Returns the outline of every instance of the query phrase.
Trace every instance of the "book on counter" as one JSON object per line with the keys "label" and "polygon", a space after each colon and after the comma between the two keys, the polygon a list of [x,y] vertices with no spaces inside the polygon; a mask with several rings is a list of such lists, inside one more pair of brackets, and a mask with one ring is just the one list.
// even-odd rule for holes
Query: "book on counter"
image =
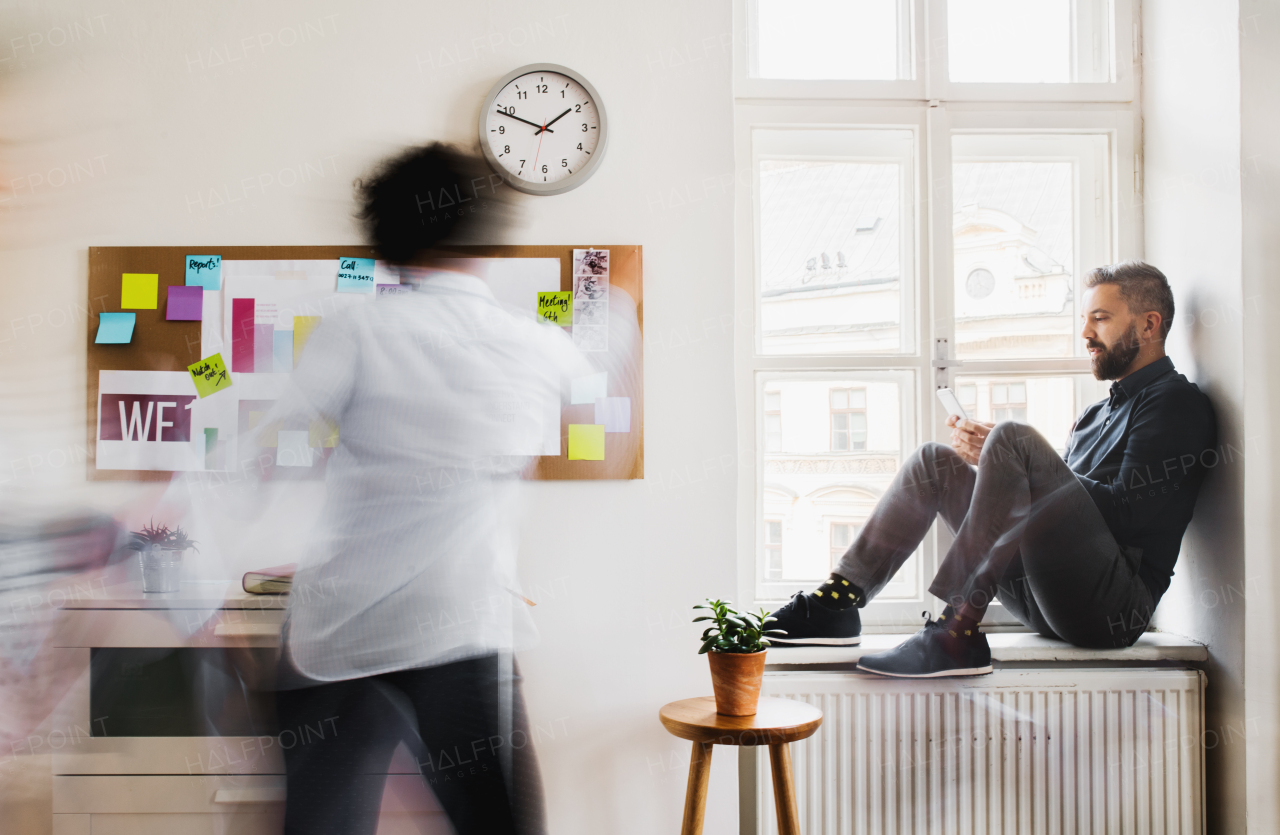
{"label": "book on counter", "polygon": [[286,594],[290,591],[294,574],[296,570],[296,564],[292,563],[248,572],[243,576],[242,587],[246,593],[255,594]]}

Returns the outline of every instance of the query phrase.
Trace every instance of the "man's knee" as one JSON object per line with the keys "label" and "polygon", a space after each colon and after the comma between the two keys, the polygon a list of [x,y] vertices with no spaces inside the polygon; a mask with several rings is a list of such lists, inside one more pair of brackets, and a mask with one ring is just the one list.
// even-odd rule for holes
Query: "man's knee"
{"label": "man's knee", "polygon": [[994,425],[983,444],[982,457],[983,462],[1009,460],[1026,460],[1030,454],[1046,450],[1054,452],[1051,446],[1035,428],[1028,424],[1015,421],[1004,421]]}

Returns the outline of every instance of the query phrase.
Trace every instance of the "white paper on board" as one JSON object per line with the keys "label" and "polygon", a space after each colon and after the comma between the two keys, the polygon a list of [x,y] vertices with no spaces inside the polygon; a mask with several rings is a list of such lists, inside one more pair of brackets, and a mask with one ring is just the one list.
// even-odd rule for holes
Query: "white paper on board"
{"label": "white paper on board", "polygon": [[597,399],[607,397],[607,372],[600,372],[573,379],[571,383],[571,394],[570,403],[574,405],[587,404],[594,404]]}
{"label": "white paper on board", "polygon": [[[232,387],[203,398],[198,398],[190,374],[185,371],[172,372],[103,370],[99,372],[99,389],[96,419],[96,468],[100,470],[139,470],[192,471],[205,469],[205,428],[218,428],[219,439],[234,437],[238,400]],[[119,427],[120,439],[104,438],[104,429],[114,423]],[[104,402],[110,404],[115,420],[104,420]],[[179,434],[186,434],[186,440],[170,440],[166,438]],[[162,399],[166,395],[174,396],[172,401]],[[181,411],[179,404],[186,402],[187,407]],[[122,408],[124,420],[119,419]]]}

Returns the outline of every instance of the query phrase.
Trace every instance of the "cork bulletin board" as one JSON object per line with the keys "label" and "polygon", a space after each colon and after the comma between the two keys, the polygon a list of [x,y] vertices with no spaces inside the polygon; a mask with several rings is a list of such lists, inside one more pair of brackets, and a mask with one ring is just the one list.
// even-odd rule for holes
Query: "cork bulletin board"
{"label": "cork bulletin board", "polygon": [[[87,478],[91,480],[161,481],[170,479],[172,471],[144,469],[99,469],[96,454],[101,419],[99,385],[101,371],[153,371],[186,372],[188,366],[202,360],[202,321],[166,321],[165,302],[168,287],[185,284],[185,258],[191,254],[220,254],[223,264],[236,261],[334,261],[335,276],[339,257],[375,258],[368,246],[219,247],[204,245],[187,247],[94,247],[89,249],[88,297],[91,311],[121,312],[123,273],[158,274],[158,303],[155,309],[138,309],[131,341],[125,344],[95,344],[99,315],[89,315],[87,338]],[[541,480],[641,479],[644,473],[643,370],[643,286],[642,247],[636,245],[602,246],[483,246],[451,248],[450,253],[469,258],[554,258],[560,261],[560,292],[574,292],[574,249],[608,250],[609,350],[585,354],[598,369],[608,372],[610,396],[621,386],[631,399],[628,432],[612,428],[604,436],[604,460],[569,460],[569,425],[591,425],[597,420],[595,403],[572,403],[562,406],[560,455],[540,455],[530,477]],[[210,397],[236,396],[234,382],[232,388]],[[537,299],[531,299],[528,307],[536,313]],[[230,368],[230,351],[224,353]]]}

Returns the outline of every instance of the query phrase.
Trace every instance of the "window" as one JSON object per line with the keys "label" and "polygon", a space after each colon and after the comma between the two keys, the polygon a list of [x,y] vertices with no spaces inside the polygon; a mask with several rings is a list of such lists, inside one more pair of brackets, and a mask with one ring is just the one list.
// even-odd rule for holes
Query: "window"
{"label": "window", "polygon": [[852,544],[860,528],[857,524],[849,522],[831,522],[829,526],[830,554],[830,566],[833,571],[840,559]]}
{"label": "window", "polygon": [[831,415],[831,450],[837,452],[866,450],[867,433],[866,389],[853,389],[839,388],[830,390],[829,396]]}
{"label": "window", "polygon": [[764,521],[765,574],[768,578],[776,580],[783,578],[782,521],[769,519]]}
{"label": "window", "polygon": [[[949,385],[975,418],[1026,421],[1062,450],[1077,412],[1107,393],[1092,377],[1078,332],[1082,277],[1091,267],[1141,255],[1141,233],[1134,135],[1141,116],[1132,81],[1137,5],[1128,0],[736,0],[735,14],[746,36],[735,40],[735,118],[737,281],[743,312],[735,333],[741,436],[756,439],[755,456],[740,467],[740,597],[768,605],[826,576],[913,450],[924,440],[946,441],[950,433],[933,390]],[[925,590],[952,535],[939,525],[863,613],[868,629],[917,618],[921,607],[941,607]]]}
{"label": "window", "polygon": [[764,413],[765,449],[769,452],[776,452],[781,450],[782,444],[781,391],[768,391],[764,393],[765,402]]}

